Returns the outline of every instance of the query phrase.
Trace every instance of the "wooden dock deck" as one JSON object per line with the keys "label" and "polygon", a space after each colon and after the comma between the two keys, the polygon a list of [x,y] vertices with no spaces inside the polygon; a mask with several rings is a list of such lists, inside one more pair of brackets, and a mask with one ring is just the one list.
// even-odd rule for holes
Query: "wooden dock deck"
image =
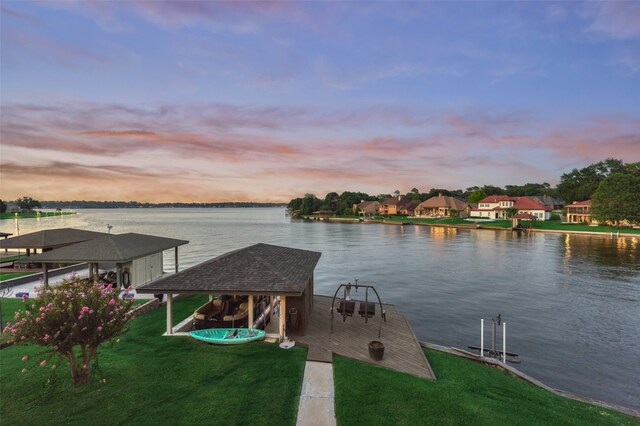
{"label": "wooden dock deck", "polygon": [[[296,342],[309,347],[309,358],[313,360],[331,362],[331,355],[335,354],[378,365],[428,379],[435,379],[435,376],[414,333],[406,319],[397,312],[394,305],[383,304],[386,314],[387,321],[382,324],[381,335],[378,339],[378,330],[382,320],[379,311],[379,305],[376,306],[376,317],[370,318],[366,324],[364,318],[359,315],[357,307],[353,317],[348,317],[344,322],[341,314],[334,312],[333,325],[333,333],[331,333],[331,297],[315,295],[313,312],[304,336],[289,336]],[[373,340],[381,341],[385,344],[384,358],[380,361],[374,361],[369,357],[368,343]]]}

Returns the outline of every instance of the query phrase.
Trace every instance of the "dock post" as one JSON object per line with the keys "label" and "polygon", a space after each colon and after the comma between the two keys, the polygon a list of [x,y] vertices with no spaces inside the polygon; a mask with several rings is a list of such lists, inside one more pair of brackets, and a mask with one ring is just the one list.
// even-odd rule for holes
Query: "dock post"
{"label": "dock post", "polygon": [[173,298],[173,294],[168,292],[167,297],[167,302],[166,306],[167,312],[166,323],[167,321],[166,328],[167,326],[166,332],[167,336],[173,334],[172,325],[172,312]]}
{"label": "dock post", "polygon": [[481,319],[481,340],[480,351],[480,355],[481,357],[484,356],[484,319]]}
{"label": "dock post", "polygon": [[252,294],[248,296],[248,324],[247,328],[253,328],[254,326],[254,297]]}
{"label": "dock post", "polygon": [[503,363],[506,364],[506,355],[507,357],[506,350],[506,322],[503,322]]}

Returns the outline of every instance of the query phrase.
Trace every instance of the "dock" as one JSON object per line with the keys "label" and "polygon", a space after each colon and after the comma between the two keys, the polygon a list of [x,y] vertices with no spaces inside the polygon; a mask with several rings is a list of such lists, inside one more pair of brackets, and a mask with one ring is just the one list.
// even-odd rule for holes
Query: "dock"
{"label": "dock", "polygon": [[[427,379],[435,379],[435,375],[425,356],[422,348],[409,323],[396,309],[394,305],[388,304],[382,304],[386,313],[386,322],[382,323],[381,334],[378,338],[378,330],[382,319],[379,312],[379,304],[375,307],[377,316],[368,319],[368,323],[356,313],[344,321],[341,314],[334,312],[333,325],[333,334],[331,330],[331,311],[332,297],[316,295],[310,322],[303,336],[290,335],[289,337],[296,342],[309,348],[308,359],[313,361],[330,362],[334,354],[370,363]],[[368,346],[369,342],[374,340],[383,342],[385,346],[384,358],[380,361],[374,361],[369,357]]]}

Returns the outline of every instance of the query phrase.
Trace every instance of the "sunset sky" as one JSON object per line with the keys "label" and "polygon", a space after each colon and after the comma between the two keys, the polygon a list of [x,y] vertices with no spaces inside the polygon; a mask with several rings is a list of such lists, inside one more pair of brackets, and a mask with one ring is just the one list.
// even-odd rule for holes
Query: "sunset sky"
{"label": "sunset sky", "polygon": [[79,2],[1,1],[1,89],[0,197],[7,201],[26,195],[42,200],[233,201],[286,201],[305,193],[353,190],[374,194],[434,188],[463,189],[472,186],[557,182],[561,174],[611,156],[629,162],[640,161],[640,2],[328,2]]}

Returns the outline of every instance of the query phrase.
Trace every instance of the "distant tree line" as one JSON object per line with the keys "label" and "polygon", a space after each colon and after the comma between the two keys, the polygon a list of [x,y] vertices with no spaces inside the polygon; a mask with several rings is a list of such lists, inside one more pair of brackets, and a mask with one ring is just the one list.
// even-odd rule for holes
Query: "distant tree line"
{"label": "distant tree line", "polygon": [[131,201],[97,201],[75,200],[73,201],[40,201],[42,207],[52,209],[58,208],[65,209],[82,209],[105,208],[223,208],[266,207],[281,207],[286,205],[283,203],[270,203],[248,202],[227,202],[205,203],[186,203],[182,202],[164,203],[154,203]]}
{"label": "distant tree line", "polygon": [[[419,203],[440,194],[464,199],[470,203],[476,203],[490,195],[527,196],[549,196],[562,200],[565,204],[592,199],[592,207],[593,217],[598,220],[618,223],[623,220],[640,223],[640,162],[626,164],[621,160],[609,158],[580,169],[574,169],[570,172],[561,175],[558,185],[554,188],[548,183],[527,183],[523,185],[507,185],[503,188],[494,185],[474,186],[469,188],[452,190],[441,188],[433,188],[426,192],[421,192],[415,187],[404,195],[399,190],[393,191],[395,196],[403,195],[415,202]],[[352,214],[352,206],[363,201],[382,201],[393,196],[389,194],[370,195],[366,193],[345,191],[340,194],[332,191],[321,198],[309,193],[291,200],[288,205],[289,210],[300,215],[309,215],[316,211],[327,210],[342,214]]]}

